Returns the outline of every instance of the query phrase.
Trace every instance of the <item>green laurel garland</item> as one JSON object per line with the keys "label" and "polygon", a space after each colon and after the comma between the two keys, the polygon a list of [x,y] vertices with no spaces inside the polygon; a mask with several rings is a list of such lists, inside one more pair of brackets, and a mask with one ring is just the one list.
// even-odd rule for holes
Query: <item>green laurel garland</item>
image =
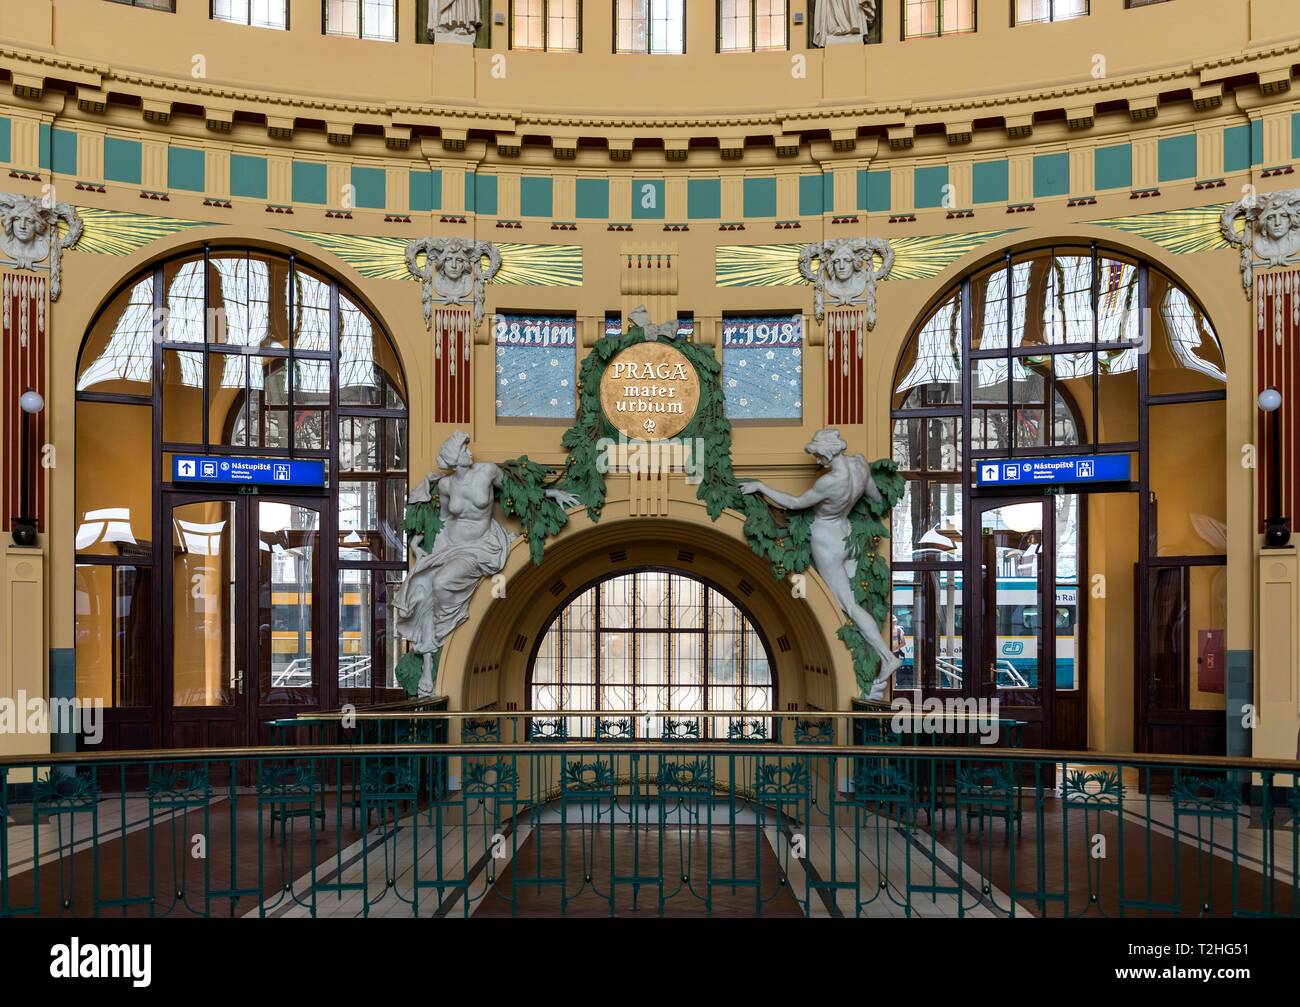
{"label": "green laurel garland", "polygon": [[[519,521],[534,565],[542,563],[547,540],[568,522],[564,509],[544,494],[548,487],[574,493],[594,523],[600,520],[606,498],[601,441],[618,437],[600,405],[600,381],[609,362],[625,348],[647,340],[644,331],[633,326],[628,332],[599,338],[579,369],[577,420],[561,437],[569,456],[559,472],[523,457],[501,463],[503,478],[496,497],[504,512]],[[720,365],[711,347],[667,337],[655,337],[685,355],[700,377],[700,400],[694,417],[678,437],[685,443],[703,443],[704,459],[692,459],[702,476],[697,493],[714,522],[729,508],[744,515],[744,535],[752,551],[767,562],[773,577],[780,581],[810,568],[812,511],[779,509],[759,494],[742,494],[731,464],[732,428],[726,416]],[[853,593],[882,626],[886,626],[890,607],[890,567],[881,552],[881,541],[889,537],[885,520],[903,492],[903,482],[892,460],[871,462],[871,471],[882,500],[862,498],[850,513],[850,533],[846,541],[849,555],[858,560]],[[415,549],[427,553],[442,526],[437,497],[428,503],[407,504],[403,524]],[[858,685],[865,695],[874,679],[879,659],[853,624],[846,621],[837,634],[852,656]],[[422,673],[421,656],[408,652],[395,668],[399,682],[412,695]]]}

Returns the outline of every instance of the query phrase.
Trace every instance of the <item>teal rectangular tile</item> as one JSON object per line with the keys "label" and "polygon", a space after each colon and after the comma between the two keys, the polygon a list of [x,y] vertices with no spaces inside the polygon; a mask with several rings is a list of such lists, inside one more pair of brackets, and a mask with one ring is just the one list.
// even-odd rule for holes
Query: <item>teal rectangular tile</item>
{"label": "teal rectangular tile", "polygon": [[692,178],[687,181],[687,219],[718,219],[721,215],[721,179],[711,178]]}
{"label": "teal rectangular tile", "polygon": [[743,216],[747,218],[762,217],[775,217],[777,210],[777,187],[776,178],[744,178],[743,183]]}
{"label": "teal rectangular tile", "polygon": [[980,162],[972,164],[972,204],[1003,203],[1009,201],[1009,162],[1005,160]]}
{"label": "teal rectangular tile", "polygon": [[428,212],[441,208],[441,170],[430,171],[409,171],[409,207],[412,212]]}
{"label": "teal rectangular tile", "polygon": [[39,128],[39,142],[38,167],[51,170],[55,174],[75,175],[77,171],[77,148],[78,138],[75,131],[54,129],[49,124],[41,124]]}
{"label": "teal rectangular tile", "polygon": [[1070,177],[1069,154],[1065,152],[1038,155],[1033,158],[1033,190],[1034,198],[1045,198],[1068,195],[1070,190]]}
{"label": "teal rectangular tile", "polygon": [[918,209],[944,207],[949,177],[949,171],[946,165],[941,166],[919,167],[914,169],[914,206]]}
{"label": "teal rectangular tile", "polygon": [[548,176],[522,176],[520,180],[520,216],[548,218],[553,217],[554,193],[553,179]]}
{"label": "teal rectangular tile", "polygon": [[0,161],[11,162],[11,137],[12,131],[11,120],[8,118],[0,118]]}
{"label": "teal rectangular tile", "polygon": [[314,162],[302,162],[294,161],[291,167],[291,196],[293,202],[306,204],[323,205],[327,202],[327,169],[325,164]]}
{"label": "teal rectangular tile", "polygon": [[498,207],[498,180],[497,176],[482,175],[471,172],[466,172],[466,196],[467,210],[481,214],[496,215]]}
{"label": "teal rectangular tile", "polygon": [[663,179],[634,179],[631,186],[631,205],[630,210],[632,219],[663,219],[665,215],[664,198],[665,183]]}
{"label": "teal rectangular tile", "polygon": [[1235,172],[1248,170],[1252,163],[1252,141],[1250,124],[1228,127],[1223,130],[1223,164],[1225,172]]}
{"label": "teal rectangular tile", "polygon": [[1197,138],[1195,134],[1186,134],[1179,136],[1160,138],[1158,142],[1158,181],[1163,182],[1195,178],[1197,170]]}
{"label": "teal rectangular tile", "polygon": [[[76,648],[51,648],[49,659],[50,698],[54,700],[65,699],[72,700],[77,694],[76,671]],[[77,736],[74,730],[69,729],[51,735],[51,750],[55,752],[75,752],[77,748]]]}
{"label": "teal rectangular tile", "polygon": [[1114,189],[1128,189],[1132,187],[1132,144],[1124,144],[1115,146],[1097,148],[1094,153],[1094,185],[1097,190]]}
{"label": "teal rectangular tile", "polygon": [[177,147],[168,147],[168,189],[203,192],[205,188],[205,152],[200,149]]}
{"label": "teal rectangular tile", "polygon": [[355,166],[351,168],[350,178],[354,197],[354,206],[363,209],[384,209],[386,205],[386,169],[382,168]]}
{"label": "teal rectangular tile", "polygon": [[580,219],[609,219],[609,183],[607,179],[587,178],[578,178],[575,183],[575,216]]}
{"label": "teal rectangular tile", "polygon": [[888,171],[872,171],[859,173],[858,209],[864,209],[869,212],[887,212],[892,210],[892,173]]}
{"label": "teal rectangular tile", "polygon": [[230,187],[232,196],[259,199],[267,199],[267,160],[263,157],[240,155],[230,155]]}
{"label": "teal rectangular tile", "polygon": [[1248,756],[1251,751],[1251,733],[1243,724],[1242,707],[1254,701],[1254,653],[1249,650],[1229,650],[1226,655],[1225,706],[1226,728],[1226,754],[1230,756]]}
{"label": "teal rectangular tile", "polygon": [[1292,117],[1292,158],[1300,158],[1300,113],[1295,113]]}
{"label": "teal rectangular tile", "polygon": [[109,181],[140,185],[142,177],[142,144],[138,141],[105,136],[103,153],[104,159],[104,178]]}
{"label": "teal rectangular tile", "polygon": [[799,176],[799,216],[813,216],[824,213],[823,189],[823,174]]}

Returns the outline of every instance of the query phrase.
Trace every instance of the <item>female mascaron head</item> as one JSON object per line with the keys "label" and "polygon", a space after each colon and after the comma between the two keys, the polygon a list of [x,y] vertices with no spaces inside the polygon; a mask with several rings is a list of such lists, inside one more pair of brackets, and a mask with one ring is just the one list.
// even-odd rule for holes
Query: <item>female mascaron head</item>
{"label": "female mascaron head", "polygon": [[824,466],[829,465],[833,458],[847,451],[847,444],[836,429],[821,429],[814,435],[812,439],[805,447],[805,451],[813,456]]}
{"label": "female mascaron head", "polygon": [[437,463],[441,469],[454,469],[472,464],[472,456],[468,447],[470,436],[462,431],[456,431],[443,444],[437,456]]}
{"label": "female mascaron head", "polygon": [[21,196],[7,198],[0,206],[0,213],[3,217],[3,250],[22,265],[30,266],[30,264],[44,259],[49,252],[49,240],[53,220],[57,220],[52,211],[47,209],[34,197]]}

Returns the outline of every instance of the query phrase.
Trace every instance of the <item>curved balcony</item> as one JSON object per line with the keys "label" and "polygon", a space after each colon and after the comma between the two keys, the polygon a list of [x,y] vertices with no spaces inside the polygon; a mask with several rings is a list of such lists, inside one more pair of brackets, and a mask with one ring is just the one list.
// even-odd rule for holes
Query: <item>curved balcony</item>
{"label": "curved balcony", "polygon": [[[155,752],[82,753],[0,761],[0,916],[433,916],[570,915],[1120,917],[1127,915],[1298,916],[1299,762],[1018,749],[1014,723],[956,707],[941,711],[779,712],[756,717],[743,711],[661,711],[657,719],[599,711],[566,711],[575,723],[587,714],[601,727],[592,741],[573,740],[554,711],[452,713],[409,709],[318,715],[280,725],[286,736],[305,730],[349,744]],[[185,855],[201,841],[204,858]]]}

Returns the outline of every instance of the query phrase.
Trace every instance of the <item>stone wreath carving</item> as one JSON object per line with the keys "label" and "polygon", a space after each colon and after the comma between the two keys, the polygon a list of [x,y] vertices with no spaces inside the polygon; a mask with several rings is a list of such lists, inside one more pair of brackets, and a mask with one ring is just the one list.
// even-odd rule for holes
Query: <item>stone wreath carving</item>
{"label": "stone wreath carving", "polygon": [[[817,322],[823,321],[826,305],[839,306],[863,304],[865,308],[866,329],[873,330],[876,322],[876,285],[888,276],[895,262],[894,250],[886,240],[877,238],[840,238],[804,245],[799,262],[800,274],[815,287],[814,303]],[[815,260],[820,268],[814,268]]]}
{"label": "stone wreath carving", "polygon": [[[48,259],[50,264],[50,301],[57,301],[61,288],[61,258],[63,250],[74,247],[83,235],[84,224],[76,210],[67,203],[47,204],[37,197],[12,193],[0,193],[0,250],[11,259],[19,269],[36,270],[38,264]],[[59,235],[60,222],[66,225],[66,233]]]}
{"label": "stone wreath carving", "polygon": [[[1220,229],[1225,240],[1232,246],[1240,249],[1242,281],[1248,299],[1252,293],[1254,269],[1259,268],[1272,268],[1296,264],[1300,259],[1300,189],[1288,189],[1265,193],[1252,193],[1226,208],[1221,216]],[[1239,233],[1235,225],[1238,218],[1244,218],[1244,229]]]}
{"label": "stone wreath carving", "polygon": [[[473,305],[475,325],[482,321],[484,306],[484,285],[495,277],[501,268],[500,252],[494,243],[466,238],[429,238],[416,239],[407,245],[405,255],[408,271],[421,281],[423,306],[426,329],[431,328],[434,303],[448,306]],[[421,253],[425,260],[420,263]]]}

